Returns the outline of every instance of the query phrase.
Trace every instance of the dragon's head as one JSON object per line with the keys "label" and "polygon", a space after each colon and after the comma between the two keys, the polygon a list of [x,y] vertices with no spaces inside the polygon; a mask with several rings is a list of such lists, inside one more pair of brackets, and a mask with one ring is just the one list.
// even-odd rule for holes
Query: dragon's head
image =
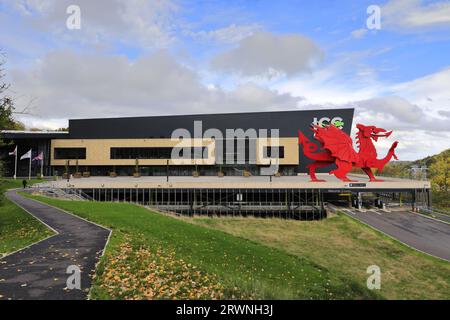
{"label": "dragon's head", "polygon": [[361,124],[357,124],[357,127],[362,136],[366,138],[371,138],[375,141],[377,141],[379,137],[389,137],[392,133],[392,131],[389,131],[389,132],[382,128],[379,128],[375,126],[365,126]]}

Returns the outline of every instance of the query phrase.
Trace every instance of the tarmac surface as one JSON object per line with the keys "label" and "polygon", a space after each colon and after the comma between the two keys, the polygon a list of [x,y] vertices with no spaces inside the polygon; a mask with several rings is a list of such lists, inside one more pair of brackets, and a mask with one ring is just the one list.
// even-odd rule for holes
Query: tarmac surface
{"label": "tarmac surface", "polygon": [[[15,190],[11,190],[5,193],[9,199],[40,220],[56,232],[57,234],[14,253],[0,259],[0,300],[71,300],[86,299],[91,285],[92,276],[95,270],[95,266],[102,254],[110,233],[109,230],[53,207],[17,194]],[[69,289],[66,284],[69,277],[74,275],[74,271],[67,272],[69,266],[79,267],[81,289]],[[72,280],[68,283],[77,283]]]}
{"label": "tarmac surface", "polygon": [[445,260],[450,261],[450,224],[435,220],[416,213],[405,211],[396,211],[386,212],[378,209],[368,210],[364,212],[353,209],[344,209],[343,212],[352,217],[367,224],[376,229],[418,250],[428,254]]}

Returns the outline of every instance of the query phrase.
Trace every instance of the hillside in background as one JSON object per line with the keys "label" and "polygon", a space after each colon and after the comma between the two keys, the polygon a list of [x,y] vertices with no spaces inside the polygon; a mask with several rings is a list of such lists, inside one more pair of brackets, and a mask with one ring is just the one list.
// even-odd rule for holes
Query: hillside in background
{"label": "hillside in background", "polygon": [[[398,161],[389,163],[385,168],[382,175],[388,176],[418,179],[426,179],[431,181],[433,192],[433,206],[442,209],[450,211],[450,192],[449,188],[450,182],[450,148],[441,153],[418,160],[414,161]],[[426,170],[417,169],[417,171],[411,168],[426,166]]]}

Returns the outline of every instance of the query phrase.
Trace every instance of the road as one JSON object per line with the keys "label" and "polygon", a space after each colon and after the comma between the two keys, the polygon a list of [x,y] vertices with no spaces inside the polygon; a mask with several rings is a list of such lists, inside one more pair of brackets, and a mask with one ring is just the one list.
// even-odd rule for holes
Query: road
{"label": "road", "polygon": [[435,212],[431,214],[431,216],[437,219],[444,221],[448,223],[450,223],[450,215],[443,214]]}
{"label": "road", "polygon": [[377,209],[364,212],[361,212],[355,209],[344,209],[343,212],[352,217],[363,222],[404,243],[416,249],[445,260],[450,261],[450,225],[443,222],[437,221],[415,213],[404,211],[399,212],[395,211],[389,212],[385,212]]}
{"label": "road", "polygon": [[[5,194],[9,199],[55,230],[57,234],[17,252],[0,259],[0,299],[51,300],[86,299],[91,285],[92,276],[97,262],[103,251],[111,231],[75,216],[37,201],[23,197],[14,191],[9,191]],[[66,281],[71,274],[66,273],[68,266],[77,266],[81,271],[81,289],[66,289]]]}

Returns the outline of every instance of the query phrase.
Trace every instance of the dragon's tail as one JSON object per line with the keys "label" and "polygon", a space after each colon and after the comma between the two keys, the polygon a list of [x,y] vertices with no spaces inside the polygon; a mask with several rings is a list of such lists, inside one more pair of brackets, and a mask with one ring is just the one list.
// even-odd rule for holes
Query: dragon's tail
{"label": "dragon's tail", "polygon": [[298,143],[299,145],[303,145],[310,142],[310,141],[299,129],[298,132]]}
{"label": "dragon's tail", "polygon": [[303,152],[305,156],[313,160],[321,161],[325,161],[329,162],[334,161],[334,159],[330,154],[329,152],[325,151],[319,151],[319,146],[315,143],[311,141],[299,130],[298,133],[298,144],[302,146],[303,148]]}

